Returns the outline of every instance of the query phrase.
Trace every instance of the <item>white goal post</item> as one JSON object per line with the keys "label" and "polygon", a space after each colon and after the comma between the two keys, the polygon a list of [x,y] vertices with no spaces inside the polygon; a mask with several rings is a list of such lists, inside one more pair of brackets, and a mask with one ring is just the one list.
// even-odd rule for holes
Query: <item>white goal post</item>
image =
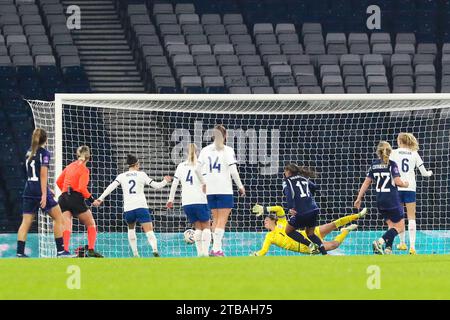
{"label": "white goal post", "polygon": [[[36,126],[49,131],[48,147],[53,156],[50,181],[52,185],[64,166],[74,160],[76,147],[83,144],[90,145],[92,152],[90,189],[96,198],[117,175],[125,170],[126,153],[136,154],[149,177],[159,180],[165,175],[173,175],[176,165],[183,159],[187,143],[192,142],[203,147],[209,144],[212,126],[223,123],[228,130],[228,144],[235,149],[240,174],[247,191],[246,197],[240,198],[235,191],[235,204],[224,240],[225,255],[245,255],[259,249],[264,239],[263,218],[256,218],[250,211],[253,204],[275,205],[283,202],[281,187],[283,167],[290,161],[315,168],[319,175],[315,182],[320,186],[321,193],[316,199],[322,211],[319,219],[322,224],[355,211],[352,204],[371,161],[378,141],[387,140],[395,149],[397,134],[404,131],[413,133],[419,139],[421,155],[426,166],[435,173],[431,178],[418,177],[417,220],[418,233],[416,247],[419,253],[450,253],[450,94],[248,95],[166,95],[144,94],[55,94],[55,102],[29,101]],[[178,192],[174,211],[164,208],[170,189],[166,188],[161,190],[147,190],[147,197],[155,223],[155,229],[162,256],[193,256],[195,248],[183,241],[183,231],[190,227],[180,207]],[[131,253],[127,239],[126,226],[122,218],[122,194],[119,187],[101,207],[92,209],[99,229],[98,250],[107,257],[130,257]],[[371,241],[380,236],[385,224],[376,210],[372,191],[366,196],[364,206],[369,207],[369,214],[364,220],[358,221],[358,230],[351,233],[335,254],[369,254]],[[55,256],[51,222],[46,214],[39,213],[39,252],[42,257]],[[83,227],[75,222],[71,249],[86,243]],[[138,231],[139,249],[143,256],[151,256],[151,250],[142,233]],[[295,254],[272,246],[268,254]]]}

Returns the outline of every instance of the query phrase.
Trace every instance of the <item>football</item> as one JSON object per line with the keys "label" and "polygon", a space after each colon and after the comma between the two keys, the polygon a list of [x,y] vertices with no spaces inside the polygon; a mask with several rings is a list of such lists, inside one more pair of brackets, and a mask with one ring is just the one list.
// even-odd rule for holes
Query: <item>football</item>
{"label": "football", "polygon": [[184,238],[185,242],[189,244],[193,244],[195,242],[194,239],[194,231],[193,229],[189,229],[184,232]]}

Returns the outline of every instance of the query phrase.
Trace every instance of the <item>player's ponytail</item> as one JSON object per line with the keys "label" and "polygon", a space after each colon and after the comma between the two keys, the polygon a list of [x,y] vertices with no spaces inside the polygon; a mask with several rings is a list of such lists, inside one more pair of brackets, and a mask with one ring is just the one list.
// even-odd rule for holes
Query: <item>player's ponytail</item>
{"label": "player's ponytail", "polygon": [[31,140],[31,151],[28,158],[29,161],[34,157],[37,151],[37,149],[47,141],[47,134],[45,130],[38,128],[33,131],[33,132]]}
{"label": "player's ponytail", "polygon": [[196,145],[194,143],[190,143],[188,146],[188,163],[191,165],[196,165],[197,161],[197,157],[196,153],[197,149]]}
{"label": "player's ponytail", "polygon": [[222,125],[215,125],[213,132],[213,136],[212,139],[215,143],[217,146],[221,147],[226,144],[227,135],[226,128]]}
{"label": "player's ponytail", "polygon": [[307,178],[313,178],[317,177],[317,173],[311,168],[304,166],[299,166],[293,163],[291,163],[287,165],[286,164],[285,171],[289,171],[293,176],[298,175],[300,175]]}
{"label": "player's ponytail", "polygon": [[389,158],[392,151],[392,148],[390,144],[386,141],[380,141],[377,147],[377,151],[376,152],[378,156],[383,162],[384,164],[388,164],[389,162]]}
{"label": "player's ponytail", "polygon": [[84,145],[79,147],[78,146],[77,153],[78,160],[84,161],[88,161],[89,160],[91,155],[90,152],[90,148],[87,146]]}
{"label": "player's ponytail", "polygon": [[416,138],[413,134],[403,132],[398,135],[398,140],[399,144],[400,144],[407,147],[409,149],[413,151],[417,151],[419,150],[419,146],[418,142]]}
{"label": "player's ponytail", "polygon": [[135,166],[138,162],[138,160],[136,156],[129,154],[127,154],[127,158],[126,162],[128,166],[129,167],[131,167]]}
{"label": "player's ponytail", "polygon": [[315,178],[317,177],[317,173],[311,168],[304,166],[297,166],[298,168],[299,175],[309,178]]}

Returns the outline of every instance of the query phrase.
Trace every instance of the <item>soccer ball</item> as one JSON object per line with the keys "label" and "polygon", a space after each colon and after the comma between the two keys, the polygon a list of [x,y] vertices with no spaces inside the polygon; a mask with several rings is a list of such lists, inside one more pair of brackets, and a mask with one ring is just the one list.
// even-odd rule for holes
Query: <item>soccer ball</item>
{"label": "soccer ball", "polygon": [[193,229],[189,229],[184,232],[184,238],[185,242],[189,244],[193,244],[195,242],[194,239],[194,231]]}

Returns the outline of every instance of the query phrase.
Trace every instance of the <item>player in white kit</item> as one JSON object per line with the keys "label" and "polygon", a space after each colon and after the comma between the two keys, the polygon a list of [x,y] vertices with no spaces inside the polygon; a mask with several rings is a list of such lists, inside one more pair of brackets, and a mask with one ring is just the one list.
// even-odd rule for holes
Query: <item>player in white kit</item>
{"label": "player in white kit", "polygon": [[137,246],[137,240],[135,228],[137,222],[140,224],[146,235],[155,257],[159,257],[156,237],[153,230],[152,218],[147,203],[144,191],[144,186],[149,185],[155,189],[160,189],[166,186],[172,180],[170,176],[165,176],[161,182],[156,182],[152,179],[144,172],[139,170],[140,167],[138,159],[132,155],[127,155],[127,164],[129,167],[129,171],[119,174],[115,180],[111,183],[99,198],[100,204],[104,201],[106,197],[120,185],[123,191],[124,213],[124,218],[128,226],[128,240],[134,256],[139,257]]}
{"label": "player in white kit", "polygon": [[195,231],[194,235],[194,239],[196,246],[198,256],[209,256],[209,246],[211,241],[210,218],[210,210],[207,201],[205,180],[202,175],[201,166],[197,160],[197,149],[195,144],[190,144],[188,151],[188,159],[177,166],[167,205],[168,208],[172,209],[176,191],[179,183],[181,183],[182,189],[182,207],[190,223],[194,224]]}
{"label": "player in white kit", "polygon": [[210,253],[211,256],[224,256],[222,248],[222,241],[229,216],[234,205],[232,179],[238,188],[241,195],[245,196],[245,189],[242,183],[237,170],[237,163],[234,150],[230,147],[225,145],[227,136],[225,127],[217,124],[214,128],[213,138],[214,142],[201,150],[199,157],[199,161],[202,165],[202,169],[205,176],[207,191],[208,204],[211,210],[213,218],[212,228],[213,234],[213,247]]}
{"label": "player in white kit", "polygon": [[[422,176],[429,177],[432,175],[432,171],[428,171],[425,167],[423,161],[418,153],[419,147],[417,140],[412,133],[400,133],[397,138],[398,148],[392,152],[390,159],[397,163],[400,170],[401,179],[408,182],[409,186],[405,188],[398,187],[401,201],[406,207],[408,222],[408,228],[410,244],[409,254],[416,254],[415,244],[416,236],[416,189],[415,168],[418,168]],[[400,250],[408,250],[405,241],[405,231],[399,234],[400,239],[400,243],[396,248]]]}

